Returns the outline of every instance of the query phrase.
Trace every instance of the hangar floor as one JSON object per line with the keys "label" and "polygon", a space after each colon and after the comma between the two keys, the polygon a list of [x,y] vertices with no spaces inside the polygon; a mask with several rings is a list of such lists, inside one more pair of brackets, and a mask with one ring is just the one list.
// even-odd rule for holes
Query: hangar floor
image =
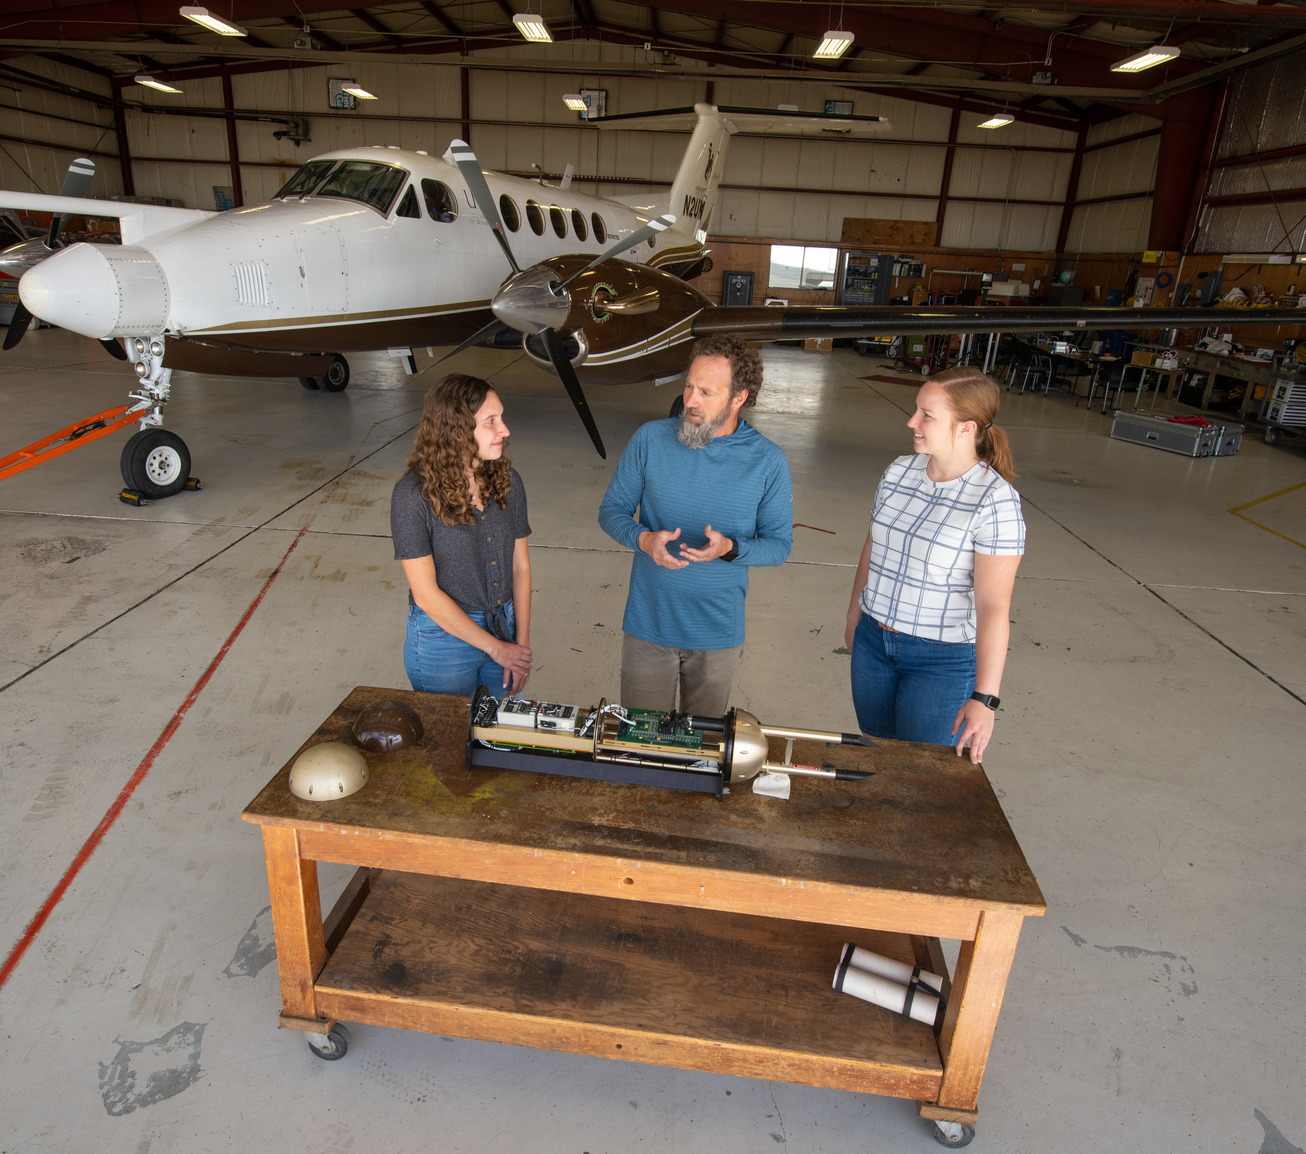
{"label": "hangar floor", "polygon": [[[357,1026],[345,1061],[320,1062],[297,1035],[275,1029],[278,998],[258,829],[239,822],[240,809],[354,684],[402,686],[404,583],[389,549],[387,508],[430,375],[405,379],[393,360],[360,356],[346,394],[306,393],[295,382],[178,378],[168,424],[187,437],[204,490],[134,509],[117,502],[119,436],[0,483],[0,711],[4,714],[0,822],[5,956],[18,959],[0,992],[0,1149],[120,1152],[258,1149],[592,1152],[918,1151],[935,1148],[909,1102]],[[1027,921],[984,1085],[976,1150],[1295,1152],[1306,1143],[1301,1039],[1306,1033],[1302,736],[1306,731],[1306,440],[1269,447],[1250,436],[1236,458],[1192,460],[1108,439],[1110,418],[1056,394],[1008,395],[1000,419],[1012,436],[1031,533],[1016,592],[1003,708],[987,768],[1050,905],[1047,918]],[[875,482],[887,460],[910,449],[904,424],[915,392],[875,360],[769,347],[763,401],[749,418],[788,452],[795,480],[796,549],[786,566],[753,574],[748,641],[735,701],[765,720],[852,730],[841,624]],[[557,386],[510,354],[473,352],[458,365],[499,381],[531,505],[535,606],[533,695],[580,703],[615,693],[627,557],[598,530],[594,514],[617,453],[638,423],[665,414],[672,393],[639,386],[591,396],[612,456],[599,462]],[[41,330],[0,361],[4,452],[122,400],[130,376],[89,341]],[[324,900],[345,877],[323,867]]]}

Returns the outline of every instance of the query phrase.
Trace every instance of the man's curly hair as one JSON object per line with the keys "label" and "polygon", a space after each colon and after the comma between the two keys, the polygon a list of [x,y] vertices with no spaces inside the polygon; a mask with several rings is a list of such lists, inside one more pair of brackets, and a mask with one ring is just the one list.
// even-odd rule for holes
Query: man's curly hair
{"label": "man's curly hair", "polygon": [[747,391],[745,406],[754,405],[763,380],[763,368],[760,355],[754,346],[742,338],[733,334],[719,333],[695,341],[691,349],[691,358],[704,357],[721,357],[729,360],[731,371],[731,398],[742,392]]}
{"label": "man's curly hair", "polygon": [[475,523],[474,508],[466,474],[472,468],[483,502],[493,499],[501,508],[506,507],[511,481],[511,466],[506,451],[498,460],[478,462],[474,434],[476,415],[493,388],[489,381],[455,372],[445,376],[427,392],[413,448],[406,461],[407,472],[416,473],[436,516],[447,526]]}

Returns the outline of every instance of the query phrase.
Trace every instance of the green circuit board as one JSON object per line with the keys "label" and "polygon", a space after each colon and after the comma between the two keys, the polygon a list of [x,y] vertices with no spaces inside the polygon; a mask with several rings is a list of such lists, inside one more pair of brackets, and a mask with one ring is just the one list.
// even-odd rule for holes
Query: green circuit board
{"label": "green circuit board", "polygon": [[651,746],[663,746],[689,751],[700,751],[703,747],[703,731],[688,728],[681,715],[635,709],[626,710],[629,720],[621,723],[617,740]]}

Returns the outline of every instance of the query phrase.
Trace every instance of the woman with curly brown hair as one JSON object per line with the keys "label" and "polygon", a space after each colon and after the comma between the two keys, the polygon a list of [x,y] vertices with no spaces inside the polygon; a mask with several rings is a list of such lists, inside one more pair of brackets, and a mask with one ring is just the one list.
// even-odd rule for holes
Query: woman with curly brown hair
{"label": "woman with curly brown hair", "polygon": [[491,690],[519,694],[530,676],[530,570],[527,541],[530,531],[524,485],[506,456],[507,428],[500,399],[487,381],[463,374],[449,374],[429,389],[405,475],[395,487],[390,510],[396,560],[401,561],[411,591],[403,661],[414,690],[471,696],[481,683]]}

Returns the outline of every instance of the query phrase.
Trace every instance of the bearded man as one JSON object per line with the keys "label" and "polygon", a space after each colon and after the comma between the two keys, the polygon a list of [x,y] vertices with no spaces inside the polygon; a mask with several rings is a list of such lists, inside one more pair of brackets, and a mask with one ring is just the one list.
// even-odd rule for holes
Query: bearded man
{"label": "bearded man", "polygon": [[761,357],[742,338],[720,334],[696,342],[686,379],[681,416],[642,425],[623,452],[599,509],[599,524],[610,537],[634,552],[623,624],[621,703],[627,707],[669,711],[678,707],[681,712],[717,717],[725,715],[744,641],[746,596],[750,566],[779,566],[792,548],[792,487],[788,463],[781,449],[738,416],[743,406],[754,404],[762,383]]}

